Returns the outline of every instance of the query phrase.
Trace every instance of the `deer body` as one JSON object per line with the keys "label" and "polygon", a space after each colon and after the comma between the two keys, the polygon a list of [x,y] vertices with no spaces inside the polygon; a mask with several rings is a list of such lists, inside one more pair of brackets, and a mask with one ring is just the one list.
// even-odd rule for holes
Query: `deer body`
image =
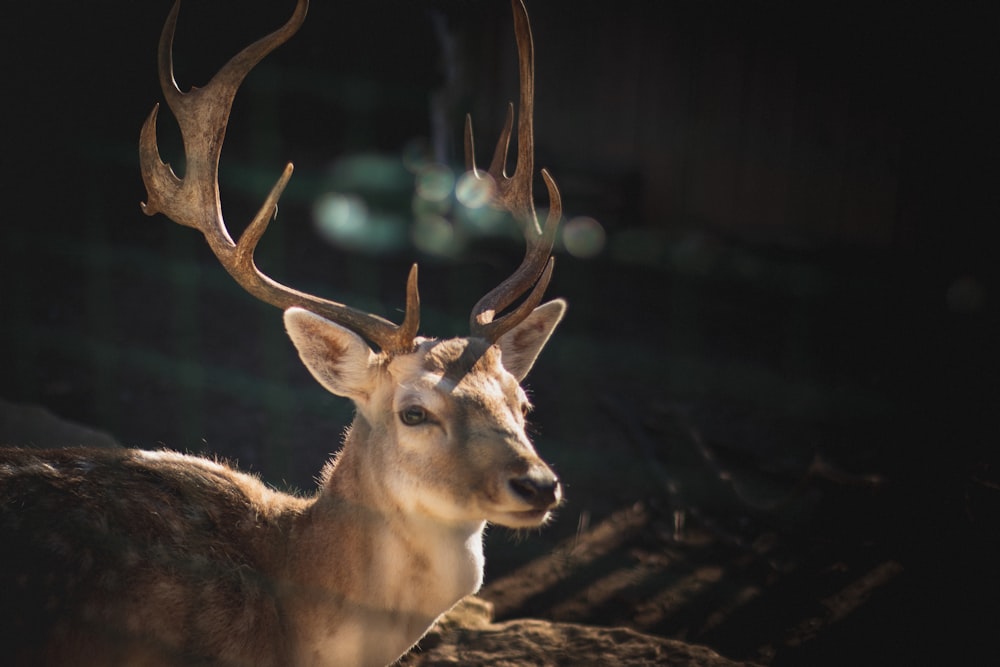
{"label": "deer body", "polygon": [[[140,136],[140,163],[149,198],[143,209],[200,230],[223,267],[251,294],[284,310],[285,327],[302,361],[322,387],[355,403],[356,416],[335,458],[324,469],[317,492],[309,499],[277,492],[252,476],[207,459],[165,451],[67,449],[42,451],[0,449],[0,645],[14,665],[241,666],[379,666],[398,660],[455,602],[479,589],[483,575],[482,534],[488,522],[514,528],[541,526],[561,500],[560,482],[535,451],[525,431],[530,404],[520,385],[565,312],[563,300],[539,304],[553,270],[551,251],[562,205],[553,179],[542,169],[551,202],[546,224],[540,229],[531,196],[533,67],[530,29],[522,0],[512,0],[522,85],[517,132],[518,162],[512,177],[503,169],[512,127],[512,106],[489,171],[494,204],[510,211],[521,225],[528,248],[520,267],[473,307],[469,337],[441,340],[420,337],[416,265],[409,274],[402,325],[288,287],[259,272],[252,251],[274,215],[277,200],[291,175],[290,164],[241,238],[234,243],[222,218],[217,178],[218,161],[232,102],[242,79],[262,57],[292,36],[305,18],[308,0],[299,0],[287,24],[235,55],[206,86],[182,94],[174,82],[170,50],[180,4],[174,5],[160,38],[160,84],[181,128],[188,165],[183,179],[158,158],[155,108]],[[467,162],[474,177],[487,179],[474,165],[471,124],[466,121]]]}
{"label": "deer body", "polygon": [[[505,351],[514,372],[524,373],[564,312],[561,301],[544,306],[495,345],[478,339],[422,340],[412,355],[380,356],[348,330],[299,309],[286,312],[286,323],[306,365],[327,388],[354,396],[358,414],[336,459],[327,466],[315,496],[302,498],[276,492],[252,476],[202,458],[169,452],[75,449],[43,451],[0,449],[0,528],[2,532],[3,646],[16,647],[14,664],[101,664],[142,665],[385,665],[403,655],[447,609],[480,587],[483,574],[482,534],[488,520],[514,527],[537,525],[560,499],[557,481],[523,434],[526,399],[514,375],[501,364]],[[402,422],[400,414],[418,407],[428,416],[412,425]]]}
{"label": "deer body", "polygon": [[[14,665],[178,665],[218,655],[220,664],[282,665],[282,647],[275,640],[280,614],[265,573],[277,570],[283,558],[282,539],[294,517],[305,509],[306,501],[275,493],[253,478],[207,460],[173,453],[75,449],[40,451],[1,449],[0,458],[0,528],[2,532],[2,644]],[[240,613],[219,614],[220,607]]]}
{"label": "deer body", "polygon": [[[10,486],[10,475],[28,476],[27,469],[45,469],[47,480],[35,478],[29,486],[32,496],[53,500],[52,485],[58,483],[73,501],[71,516],[59,521],[65,510],[38,503],[25,513],[26,504],[4,492],[4,559],[3,646],[15,649],[15,665],[192,665],[386,665],[402,655],[446,609],[478,588],[482,575],[481,524],[465,531],[427,521],[390,519],[374,512],[367,522],[340,510],[345,501],[323,497],[305,500],[272,492],[256,479],[191,456],[130,450],[68,450],[57,452],[3,451],[4,487]],[[212,493],[178,504],[173,492],[194,486]],[[45,529],[10,529],[15,507],[23,524]],[[128,507],[112,500],[124,494],[123,483],[131,485]],[[46,512],[47,521],[33,521],[32,512]],[[136,476],[156,482],[135,485]]]}

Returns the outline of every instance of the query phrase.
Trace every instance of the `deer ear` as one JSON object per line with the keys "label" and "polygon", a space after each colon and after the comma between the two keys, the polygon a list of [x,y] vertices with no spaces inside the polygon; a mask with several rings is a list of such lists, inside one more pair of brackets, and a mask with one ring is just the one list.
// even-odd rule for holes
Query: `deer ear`
{"label": "deer ear", "polygon": [[373,390],[378,357],[364,340],[354,332],[302,308],[294,307],[285,311],[284,318],[286,329],[304,364],[313,376],[324,388],[337,395],[349,398],[357,402],[364,402]]}
{"label": "deer ear", "polygon": [[567,305],[563,299],[556,299],[538,307],[523,321],[500,337],[495,344],[501,349],[501,364],[520,382],[526,377],[542,349],[565,313]]}

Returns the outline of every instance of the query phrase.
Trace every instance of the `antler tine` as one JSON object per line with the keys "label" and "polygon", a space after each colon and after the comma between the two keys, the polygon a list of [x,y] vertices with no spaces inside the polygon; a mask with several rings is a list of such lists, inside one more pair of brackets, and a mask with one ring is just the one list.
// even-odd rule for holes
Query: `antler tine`
{"label": "antler tine", "polygon": [[238,242],[234,243],[227,229],[222,215],[218,181],[219,160],[233,101],[239,87],[249,72],[267,55],[294,35],[305,20],[309,0],[299,0],[291,17],[283,26],[243,49],[224,65],[205,87],[181,92],[174,79],[172,47],[181,0],[176,0],[162,30],[158,52],[159,76],[162,90],[181,130],[186,160],[185,176],[182,180],[161,160],[156,138],[156,123],[159,105],[155,106],[142,129],[140,139],[140,165],[149,200],[141,207],[148,216],[161,212],[175,222],[200,230],[221,264],[243,288],[260,300],[283,309],[299,306],[346,326],[387,352],[403,352],[411,350],[419,324],[419,300],[416,264],[411,269],[407,281],[405,321],[399,326],[383,318],[282,285],[259,271],[253,259],[255,248],[277,210],[277,203],[292,174],[293,166],[289,163]]}
{"label": "antler tine", "polygon": [[[514,116],[513,104],[509,104],[506,118],[488,172],[496,185],[494,204],[509,211],[521,225],[526,244],[525,257],[512,275],[484,296],[473,309],[469,324],[474,335],[494,341],[522,321],[539,303],[551,276],[554,260],[551,256],[556,231],[561,215],[561,199],[557,186],[547,170],[540,170],[549,195],[550,205],[544,229],[539,228],[533,200],[534,152],[533,119],[534,95],[534,50],[530,24],[523,0],[511,0],[518,53],[520,86],[517,131],[517,162],[512,176],[506,174],[506,163]],[[471,117],[467,115],[465,129],[465,152],[467,168],[478,178],[482,178],[475,164],[475,154]],[[496,316],[531,289],[530,295],[515,310],[499,318]]]}

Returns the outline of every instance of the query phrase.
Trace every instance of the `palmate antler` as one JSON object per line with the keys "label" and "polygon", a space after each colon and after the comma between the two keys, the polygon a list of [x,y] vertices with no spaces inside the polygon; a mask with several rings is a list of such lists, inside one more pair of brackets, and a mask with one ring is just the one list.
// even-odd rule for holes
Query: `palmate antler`
{"label": "palmate antler", "polygon": [[[280,28],[243,49],[221,68],[205,87],[181,92],[173,76],[172,47],[181,0],[176,1],[165,23],[158,49],[159,77],[164,96],[181,129],[186,162],[185,176],[181,179],[161,160],[156,138],[157,105],[146,120],[140,136],[140,165],[149,200],[141,206],[147,215],[163,213],[174,222],[200,230],[220,263],[245,290],[260,300],[283,309],[296,305],[353,330],[388,354],[412,351],[419,324],[419,299],[416,264],[410,269],[406,290],[406,308],[403,321],[399,326],[381,317],[293,289],[271,279],[257,268],[252,254],[276,211],[277,203],[292,174],[293,166],[289,163],[247,228],[236,243],[232,240],[222,215],[218,178],[219,159],[235,94],[250,70],[267,55],[296,34],[307,14],[308,0],[298,0],[291,18]],[[533,144],[532,127],[533,91],[533,49],[526,10],[521,0],[512,0],[521,72],[521,96],[518,125],[518,165],[512,178],[505,175],[504,165],[512,124],[512,105],[489,172],[498,185],[494,203],[509,210],[522,225],[528,246],[524,261],[513,275],[481,299],[472,312],[472,334],[493,341],[526,317],[537,306],[552,273],[551,249],[561,210],[558,190],[547,172],[541,171],[549,190],[551,205],[544,232],[539,230],[532,201]],[[477,175],[472,157],[471,120],[466,122],[466,155],[471,169]],[[510,305],[530,289],[531,293],[518,308],[498,320],[494,315]]]}

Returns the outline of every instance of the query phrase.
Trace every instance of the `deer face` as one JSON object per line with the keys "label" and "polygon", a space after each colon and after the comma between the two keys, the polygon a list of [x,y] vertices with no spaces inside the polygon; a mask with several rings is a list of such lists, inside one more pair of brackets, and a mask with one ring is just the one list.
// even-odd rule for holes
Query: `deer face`
{"label": "deer face", "polygon": [[514,528],[534,527],[544,522],[562,497],[557,477],[537,455],[525,431],[530,404],[520,384],[565,311],[565,303],[557,300],[542,306],[492,344],[476,337],[418,341],[414,352],[387,356],[374,353],[356,334],[307,311],[291,308],[285,315],[286,327],[304,362],[317,380],[331,392],[354,400],[359,415],[379,437],[367,439],[369,465],[377,468],[391,502],[405,511],[450,523],[488,521]]}

